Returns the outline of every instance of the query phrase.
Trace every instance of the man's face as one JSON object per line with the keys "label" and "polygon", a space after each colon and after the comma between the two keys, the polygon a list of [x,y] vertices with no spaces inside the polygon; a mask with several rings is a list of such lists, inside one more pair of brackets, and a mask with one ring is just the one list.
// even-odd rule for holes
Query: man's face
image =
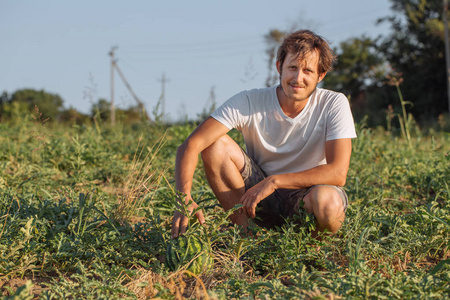
{"label": "man's face", "polygon": [[281,66],[280,62],[277,62],[277,68],[280,75],[280,83],[285,96],[291,100],[296,101],[300,101],[307,100],[313,92],[318,84],[324,77],[326,73],[319,74],[318,71],[319,54],[317,51],[313,51],[305,55],[304,59],[299,59],[294,53],[288,53],[282,66]]}

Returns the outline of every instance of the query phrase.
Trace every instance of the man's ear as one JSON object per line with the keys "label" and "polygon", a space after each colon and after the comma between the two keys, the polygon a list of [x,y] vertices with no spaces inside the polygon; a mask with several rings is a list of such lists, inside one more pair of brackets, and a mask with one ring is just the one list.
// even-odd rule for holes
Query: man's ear
{"label": "man's ear", "polygon": [[281,75],[281,62],[277,60],[276,63],[276,67],[279,74]]}
{"label": "man's ear", "polygon": [[327,72],[322,72],[324,73],[319,74],[318,83],[322,81],[325,76],[326,76]]}

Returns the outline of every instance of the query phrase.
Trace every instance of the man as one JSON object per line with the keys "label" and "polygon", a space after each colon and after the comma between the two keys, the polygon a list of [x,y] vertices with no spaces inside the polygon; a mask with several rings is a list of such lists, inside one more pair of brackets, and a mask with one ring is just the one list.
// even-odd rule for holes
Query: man
{"label": "man", "polygon": [[[316,87],[330,69],[335,59],[327,42],[309,30],[301,30],[287,36],[278,51],[276,66],[280,76],[280,84],[273,87],[242,92],[229,99],[201,124],[192,133],[178,149],[175,169],[176,189],[185,195],[185,203],[190,203],[192,180],[200,152],[208,181],[223,209],[228,210],[239,204],[243,204],[243,208],[231,215],[230,219],[236,224],[247,227],[249,218],[253,218],[257,224],[268,228],[281,225],[284,219],[303,209],[315,215],[316,231],[326,231],[333,234],[339,229],[344,219],[348,201],[342,187],[345,183],[351,155],[351,139],[356,137],[353,120],[348,101],[343,94]],[[188,224],[188,218],[179,212],[175,212],[172,225],[172,238],[184,233]],[[247,153],[234,142],[226,133],[234,128],[243,133]],[[196,215],[200,223],[204,223],[203,211],[197,210]],[[193,212],[198,206],[193,202],[188,211]]]}

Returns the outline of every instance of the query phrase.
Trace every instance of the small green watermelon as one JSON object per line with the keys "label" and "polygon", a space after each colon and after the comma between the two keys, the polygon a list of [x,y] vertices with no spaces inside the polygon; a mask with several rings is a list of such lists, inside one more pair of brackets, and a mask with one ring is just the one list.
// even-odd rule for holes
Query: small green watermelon
{"label": "small green watermelon", "polygon": [[170,270],[175,271],[178,267],[189,264],[186,269],[197,275],[201,273],[204,269],[208,269],[212,264],[212,259],[210,255],[210,250],[208,246],[200,241],[197,237],[192,236],[188,237],[184,236],[180,236],[177,238],[170,241],[165,255],[166,263]]}

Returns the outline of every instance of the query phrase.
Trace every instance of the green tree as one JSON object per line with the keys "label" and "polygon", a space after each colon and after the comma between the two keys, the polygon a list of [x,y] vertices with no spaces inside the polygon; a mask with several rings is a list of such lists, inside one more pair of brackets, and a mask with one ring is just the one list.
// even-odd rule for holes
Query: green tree
{"label": "green tree", "polygon": [[148,119],[145,113],[144,114],[140,105],[136,105],[134,106],[130,106],[126,109],[125,110],[121,109],[116,109],[117,119],[125,124],[131,124],[143,122]]}
{"label": "green tree", "polygon": [[393,70],[402,74],[404,80],[402,86],[403,95],[406,101],[411,101],[414,105],[410,108],[416,117],[433,117],[448,110],[446,65],[445,60],[444,27],[442,20],[443,6],[442,0],[391,0],[393,15],[379,20],[390,23],[392,33],[385,37],[380,44],[380,49],[391,66]]}
{"label": "green tree", "polygon": [[[134,106],[131,106],[126,109],[115,108],[116,121],[117,120],[125,124],[131,124],[141,122],[147,120],[147,116],[143,113],[141,107],[138,105]],[[110,120],[111,113],[110,108],[111,110],[110,102],[104,99],[100,98],[97,103],[94,103],[91,108],[91,117],[102,121],[106,121]]]}
{"label": "green tree", "polygon": [[383,61],[376,49],[376,42],[371,39],[366,37],[360,38],[353,38],[347,41],[340,43],[340,47],[334,50],[338,58],[333,70],[326,76],[323,83],[325,87],[339,91],[353,99],[359,96],[359,94],[367,90],[368,87],[378,85],[385,75],[385,68],[383,68]]}
{"label": "green tree", "polygon": [[98,117],[102,120],[105,121],[105,120],[109,120],[111,114],[110,109],[110,102],[104,99],[99,99],[98,102],[93,104],[91,110],[91,116],[94,117]]}
{"label": "green tree", "polygon": [[30,116],[36,112],[36,107],[38,108],[39,114],[41,114],[40,118],[45,119],[56,120],[63,107],[63,100],[59,95],[50,93],[43,90],[21,89],[10,95],[4,91],[0,97],[0,116],[1,120],[11,120],[16,119],[25,120]]}
{"label": "green tree", "polygon": [[[374,119],[379,119],[375,116],[379,111],[382,115],[387,105],[380,93],[384,93],[384,88],[382,85],[386,72],[385,64],[382,55],[378,52],[375,40],[363,36],[360,38],[353,38],[343,42],[334,51],[338,58],[333,70],[327,74],[323,81],[323,87],[344,93],[350,99],[355,119],[360,120],[364,115],[369,114],[371,125],[379,125],[374,123]],[[383,122],[385,118],[380,118]]]}
{"label": "green tree", "polygon": [[69,108],[64,110],[59,114],[58,119],[60,121],[64,123],[75,124],[81,125],[84,124],[89,124],[90,122],[90,118],[89,116],[79,112],[75,109],[75,108],[71,107]]}
{"label": "green tree", "polygon": [[48,118],[51,120],[55,120],[61,111],[63,107],[63,99],[59,95],[55,94],[49,93],[43,90],[25,89],[21,89],[14,92],[8,102],[12,103],[16,102],[25,106],[28,110],[30,112],[34,111],[36,105],[43,118]]}
{"label": "green tree", "polygon": [[5,105],[8,103],[9,99],[8,93],[5,90],[0,96],[0,120],[1,122],[4,118],[5,117],[4,114]]}
{"label": "green tree", "polygon": [[9,97],[7,92],[5,90],[0,96],[0,105],[1,105],[9,100]]}

